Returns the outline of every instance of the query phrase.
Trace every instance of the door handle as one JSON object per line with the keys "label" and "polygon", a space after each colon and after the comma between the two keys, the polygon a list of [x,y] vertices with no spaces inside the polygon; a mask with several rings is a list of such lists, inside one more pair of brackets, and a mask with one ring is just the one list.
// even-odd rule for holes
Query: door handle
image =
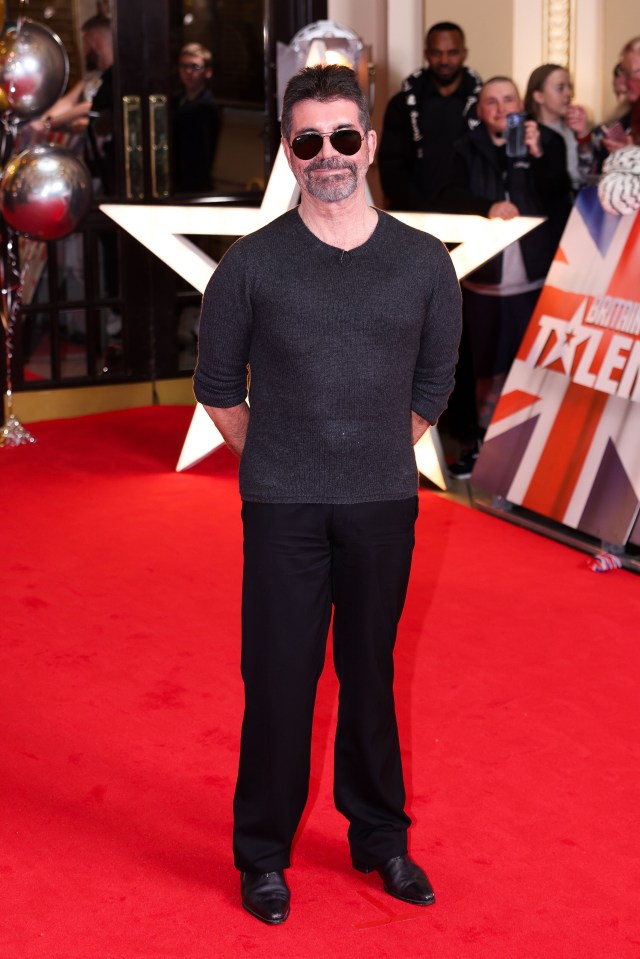
{"label": "door handle", "polygon": [[148,97],[151,162],[151,174],[152,196],[157,197],[164,197],[170,195],[168,118],[167,95],[153,94]]}
{"label": "door handle", "polygon": [[144,176],[141,98],[137,96],[127,95],[122,97],[125,158],[125,185],[127,198],[132,199],[144,198]]}

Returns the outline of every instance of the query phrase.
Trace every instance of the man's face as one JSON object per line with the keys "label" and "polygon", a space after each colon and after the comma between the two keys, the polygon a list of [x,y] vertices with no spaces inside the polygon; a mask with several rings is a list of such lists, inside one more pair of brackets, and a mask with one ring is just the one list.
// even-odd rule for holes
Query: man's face
{"label": "man's face", "polygon": [[448,86],[455,82],[460,76],[467,56],[467,52],[461,34],[456,31],[437,31],[429,36],[425,49],[425,57],[431,70],[437,81],[442,86]]}
{"label": "man's face", "polygon": [[196,55],[190,54],[180,54],[179,65],[178,64],[180,81],[189,95],[197,92],[204,87],[212,75],[212,70],[206,67],[203,58]]}
{"label": "man's face", "polygon": [[[373,159],[376,143],[376,133],[371,130],[365,136],[358,115],[358,107],[350,100],[339,99],[328,102],[320,102],[313,100],[303,100],[294,105],[292,112],[292,131],[288,142],[283,137],[283,146],[291,169],[303,193],[323,202],[338,202],[351,196],[364,182],[368,168]],[[365,137],[357,154],[345,156],[333,147],[328,136],[323,136],[322,147],[317,155],[307,161],[296,157],[290,145],[294,138],[304,133],[330,134],[340,130],[355,130]]]}
{"label": "man's face", "polygon": [[92,72],[98,69],[98,53],[95,44],[96,35],[94,31],[88,30],[82,34],[83,53],[85,62],[85,68],[87,72]]}
{"label": "man's face", "polygon": [[506,118],[508,113],[520,112],[523,108],[522,102],[514,85],[509,81],[495,81],[485,85],[480,92],[477,108],[478,117],[485,125],[490,135],[499,134],[504,134],[506,130]]}
{"label": "man's face", "polygon": [[627,99],[632,103],[636,101],[640,98],[640,52],[632,52],[625,54],[622,60],[622,68],[626,86],[626,91]]}
{"label": "man's face", "polygon": [[89,73],[96,70],[105,71],[113,64],[113,45],[110,29],[94,28],[82,32],[82,46],[86,69]]}

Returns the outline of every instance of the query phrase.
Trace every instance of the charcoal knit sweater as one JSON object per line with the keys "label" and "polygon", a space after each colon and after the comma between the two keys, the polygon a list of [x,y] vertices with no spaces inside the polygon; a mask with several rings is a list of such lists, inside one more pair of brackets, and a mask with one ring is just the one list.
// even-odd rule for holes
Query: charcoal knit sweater
{"label": "charcoal knit sweater", "polygon": [[246,400],[247,363],[250,368],[250,419],[240,467],[240,493],[244,500],[279,503],[352,503],[409,498],[417,493],[417,473],[411,435],[411,410],[435,424],[452,389],[460,329],[460,292],[451,261],[441,242],[379,211],[376,229],[365,243],[347,253],[322,242],[305,225],[296,209],[238,241],[226,252],[204,293],[194,387],[196,398],[207,406],[230,408]]}

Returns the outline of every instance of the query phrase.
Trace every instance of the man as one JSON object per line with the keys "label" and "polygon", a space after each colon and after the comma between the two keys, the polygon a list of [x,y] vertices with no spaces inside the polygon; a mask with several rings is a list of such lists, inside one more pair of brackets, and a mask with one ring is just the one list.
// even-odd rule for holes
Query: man
{"label": "man", "polygon": [[82,25],[82,41],[86,72],[98,74],[93,84],[85,83],[83,96],[91,100],[90,118],[87,133],[87,162],[92,175],[96,191],[106,196],[112,196],[116,193],[115,172],[115,155],[113,109],[113,66],[114,58],[111,19],[99,14],[92,17]]}
{"label": "man", "polygon": [[[454,143],[477,123],[476,104],[481,84],[479,76],[465,65],[467,54],[465,36],[460,26],[451,22],[439,22],[430,27],[425,36],[424,54],[428,67],[417,71],[405,79],[402,90],[390,100],[385,113],[378,162],[381,183],[388,208],[393,210],[440,211],[440,191],[449,175]],[[468,426],[469,414],[476,406],[471,392],[471,362],[469,346],[463,333],[455,388],[442,424],[451,435],[475,435],[475,425]]]}
{"label": "man", "polygon": [[531,120],[524,121],[524,148],[521,155],[508,157],[506,149],[507,115],[521,113],[523,106],[518,90],[510,77],[494,77],[485,84],[480,93],[477,108],[480,125],[457,142],[449,180],[442,193],[443,208],[451,212],[510,219],[519,215],[547,217],[545,222],[468,276],[463,282],[464,300],[464,325],[470,346],[476,398],[476,437],[459,437],[463,447],[460,459],[449,471],[456,479],[469,478],[479,451],[479,445],[490,420],[505,379],[527,326],[571,209],[571,186],[567,170],[564,140],[558,133]]}
{"label": "man", "polygon": [[212,75],[212,54],[208,49],[197,43],[191,43],[184,46],[180,53],[178,66],[180,82],[183,88],[174,100],[172,129],[173,137],[173,152],[174,188],[176,192],[185,193],[208,192],[212,187],[212,170],[219,133],[219,112],[209,85]]}
{"label": "man", "polygon": [[[301,191],[301,206],[234,244],[219,264],[204,294],[195,391],[230,448],[239,455],[244,539],[242,670],[246,697],[234,807],[234,858],[241,875],[242,905],[266,923],[282,923],[289,913],[289,891],[283,874],[308,793],[312,715],[333,605],[334,662],[340,685],[334,773],[335,803],[349,821],[348,837],[353,866],[363,872],[379,871],[387,893],[414,904],[430,904],[435,898],[427,877],[407,856],[407,816],[393,695],[393,648],[408,581],[417,509],[417,472],[412,446],[442,412],[452,386],[460,324],[460,293],[450,259],[442,243],[366,205],[365,177],[377,146],[365,100],[353,72],[344,66],[308,67],[288,83],[283,106],[281,143]],[[250,406],[245,402],[250,369]]]}
{"label": "man", "polygon": [[[583,129],[576,131],[579,147],[582,154],[582,161],[588,173],[595,175],[599,175],[608,156],[633,143],[632,126],[632,113],[634,105],[640,98],[640,36],[631,39],[624,46],[620,54],[620,59],[614,70],[614,91],[618,100],[618,107],[611,118],[590,131],[586,122]],[[618,75],[621,82],[621,87],[615,82]]]}
{"label": "man", "polygon": [[475,107],[481,82],[477,74],[464,66],[467,56],[464,33],[456,23],[440,22],[431,27],[425,37],[425,57],[429,67],[415,72],[404,81],[402,91],[390,100],[385,114],[378,161],[382,187],[390,210],[432,211],[438,209],[438,193],[448,173],[454,142],[477,123]]}

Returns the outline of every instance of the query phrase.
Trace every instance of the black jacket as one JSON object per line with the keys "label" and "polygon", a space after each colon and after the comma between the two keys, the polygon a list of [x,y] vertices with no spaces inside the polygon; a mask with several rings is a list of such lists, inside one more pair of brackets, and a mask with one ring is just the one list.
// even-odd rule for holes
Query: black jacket
{"label": "black jacket", "polygon": [[[554,131],[540,125],[542,157],[507,158],[503,147],[497,148],[482,124],[456,143],[449,178],[438,199],[438,208],[444,212],[487,216],[493,203],[508,199],[517,206],[521,216],[545,216],[547,221],[523,237],[520,244],[528,280],[543,278],[547,272],[558,245],[571,208],[571,187],[566,164],[566,149],[562,137]],[[501,280],[502,258],[501,253],[476,270],[469,278],[481,283],[497,283]]]}
{"label": "black jacket", "polygon": [[[390,210],[430,211],[434,209],[433,203],[448,173],[455,141],[477,124],[476,105],[481,82],[477,74],[465,67],[459,89],[446,98],[438,92],[430,69],[421,69],[404,80],[402,91],[391,98],[386,109],[378,157],[378,164],[382,188]],[[425,117],[431,117],[431,125],[426,129]]]}
{"label": "black jacket", "polygon": [[183,91],[173,99],[172,132],[172,158],[174,191],[181,193],[211,192],[212,188],[212,168],[215,157],[219,135],[220,119],[219,112],[211,90],[205,87],[192,99],[188,99]]}

